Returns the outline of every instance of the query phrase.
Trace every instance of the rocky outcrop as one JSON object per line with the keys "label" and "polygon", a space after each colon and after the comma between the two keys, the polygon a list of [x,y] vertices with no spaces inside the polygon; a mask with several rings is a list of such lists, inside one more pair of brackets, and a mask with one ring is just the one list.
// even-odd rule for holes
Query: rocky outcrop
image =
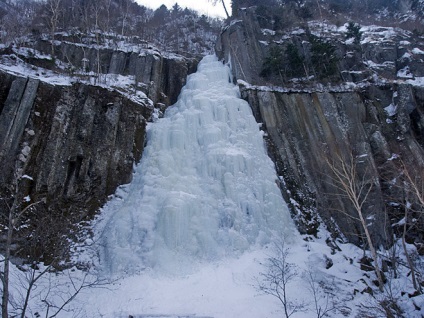
{"label": "rocky outcrop", "polygon": [[266,50],[262,41],[266,39],[261,32],[260,26],[252,10],[239,10],[240,19],[232,21],[230,25],[225,27],[217,40],[216,47],[216,51],[219,58],[231,64],[232,71],[236,79],[240,79],[248,82],[254,84],[262,83],[259,74],[261,72]]}
{"label": "rocky outcrop", "polygon": [[42,199],[46,202],[47,210],[51,207],[64,213],[71,211],[80,213],[80,217],[94,212],[104,203],[108,195],[112,194],[119,185],[127,183],[131,180],[133,165],[140,160],[144,146],[146,122],[151,117],[152,107],[134,102],[115,91],[89,85],[77,84],[66,86],[53,85],[34,79],[14,76],[0,71],[0,163],[2,167],[0,175],[0,185],[4,199],[18,176],[25,176],[26,181],[20,188],[21,195],[28,196],[27,202]]}
{"label": "rocky outcrop", "polygon": [[[182,56],[174,54],[163,54],[158,50],[142,45],[130,51],[115,50],[111,48],[101,48],[97,49],[94,44],[90,46],[63,41],[55,44],[55,57],[60,60],[70,64],[70,68],[74,70],[81,70],[85,72],[91,72],[105,74],[111,74],[130,75],[134,76],[136,83],[151,100],[155,103],[162,103],[168,106],[175,103],[182,87],[184,86],[187,76],[195,71],[199,60],[195,58],[186,58]],[[49,53],[51,50],[51,42],[42,40],[36,43],[38,51]]]}
{"label": "rocky outcrop", "polygon": [[[420,49],[423,44],[422,38],[412,33],[398,28],[370,26],[362,28],[357,35],[357,42],[352,38],[346,39],[347,31],[346,27],[339,28],[334,25],[312,22],[293,25],[289,28],[275,31],[276,27],[273,23],[272,15],[267,19],[263,16],[259,19],[256,13],[257,7],[251,7],[239,10],[238,18],[232,21],[228,26],[224,27],[216,44],[216,50],[220,59],[224,60],[230,64],[236,79],[240,79],[255,85],[272,85],[288,87],[315,87],[320,84],[351,82],[358,83],[365,81],[374,82],[380,80],[389,80],[411,78],[424,76],[424,65],[423,60],[424,52]],[[273,74],[263,75],[266,60],[275,70]],[[330,64],[334,64],[331,70],[325,70]]]}

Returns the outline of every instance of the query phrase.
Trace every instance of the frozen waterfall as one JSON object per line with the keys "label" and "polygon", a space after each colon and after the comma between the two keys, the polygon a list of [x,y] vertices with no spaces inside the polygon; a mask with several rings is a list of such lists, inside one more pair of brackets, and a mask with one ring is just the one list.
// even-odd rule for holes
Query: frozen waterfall
{"label": "frozen waterfall", "polygon": [[277,178],[273,163],[267,155],[262,134],[248,104],[239,98],[238,88],[231,83],[229,68],[220,63],[215,56],[207,56],[200,62],[197,73],[190,75],[177,103],[169,108],[164,117],[149,126],[148,141],[141,162],[137,167],[131,184],[118,191],[119,196],[106,205],[102,214],[104,218],[100,236],[100,260],[105,272],[111,274],[134,273],[146,267],[178,273],[190,272],[194,264],[204,261],[212,261],[239,254],[248,249],[268,243],[272,237],[293,236],[295,230],[285,203],[276,182]]}

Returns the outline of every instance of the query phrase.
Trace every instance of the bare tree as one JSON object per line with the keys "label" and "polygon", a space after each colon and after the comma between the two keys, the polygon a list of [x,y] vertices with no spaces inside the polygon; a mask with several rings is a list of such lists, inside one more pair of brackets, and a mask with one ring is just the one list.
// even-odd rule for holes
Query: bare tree
{"label": "bare tree", "polygon": [[[415,267],[406,245],[406,237],[408,232],[415,226],[414,222],[410,222],[411,217],[410,215],[414,212],[421,216],[423,215],[424,203],[424,172],[419,169],[413,176],[405,164],[401,160],[401,167],[402,171],[401,176],[402,183],[401,185],[406,197],[406,201],[403,206],[404,210],[403,228],[402,235],[402,245],[407,262],[410,270],[412,283],[414,288],[418,293],[422,294],[422,289],[421,284],[417,280]],[[419,207],[418,211],[413,208],[413,204],[409,201],[415,201]]]}
{"label": "bare tree", "polygon": [[340,156],[336,156],[334,161],[330,161],[330,159],[326,157],[326,162],[332,174],[330,177],[334,185],[351,203],[357,215],[353,216],[343,211],[339,211],[349,217],[359,221],[364,232],[371,255],[374,263],[374,267],[377,278],[380,291],[383,291],[384,280],[383,279],[379,264],[376,250],[369,230],[366,218],[365,219],[363,208],[374,185],[374,181],[369,178],[365,172],[362,177],[358,174],[357,167],[357,161],[351,153],[347,161]]}
{"label": "bare tree", "polygon": [[110,28],[111,12],[112,0],[104,0],[103,3],[103,7],[106,12],[105,13],[103,19],[103,30],[106,32],[110,32]]}
{"label": "bare tree", "polygon": [[[60,238],[57,233],[64,234],[64,229],[70,226],[71,219],[61,218],[63,223],[59,225],[51,214],[43,216],[41,208],[47,200],[43,199],[31,201],[30,196],[24,196],[22,189],[25,188],[25,182],[32,181],[31,177],[23,175],[17,164],[14,174],[13,181],[8,190],[11,196],[0,198],[0,208],[4,208],[1,215],[1,225],[5,234],[2,244],[3,257],[0,264],[1,294],[1,318],[18,317],[27,318],[30,299],[37,296],[46,309],[46,317],[56,317],[79,294],[82,289],[101,286],[109,282],[99,280],[87,272],[82,275],[74,275],[71,269],[63,269],[63,261],[68,253],[69,244],[56,241]],[[22,235],[21,230],[29,228],[31,235],[25,242],[26,246],[19,246],[25,248],[26,254],[30,254],[30,261],[19,266],[19,270],[15,270],[12,276],[12,257],[20,257],[13,254],[18,235]],[[64,277],[65,273],[64,284],[72,288],[65,288],[59,285],[56,279],[50,284],[45,283],[52,275]],[[46,266],[41,261],[50,257],[44,249],[50,245],[55,245],[50,252],[53,256]],[[35,228],[30,221],[36,217]],[[55,240],[53,244],[49,244],[49,239]],[[10,291],[14,287],[13,296]],[[39,286],[48,287],[40,289]]]}
{"label": "bare tree", "polygon": [[30,33],[32,26],[32,21],[37,12],[40,3],[29,0],[22,0],[9,4],[10,12],[0,12],[0,33],[2,33],[1,39],[3,43],[9,45],[10,43],[14,43],[18,46],[26,41],[27,39],[26,35]]}
{"label": "bare tree", "polygon": [[[63,286],[51,281],[42,297],[42,301],[45,305],[46,310],[45,317],[50,318],[58,317],[61,312],[65,311],[66,307],[75,299],[82,290],[90,288],[102,288],[111,282],[106,280],[101,280],[98,278],[85,273],[82,277],[76,277],[72,274],[72,270],[67,270],[61,274],[66,276],[66,282]],[[50,299],[52,297],[60,299],[59,303]]]}
{"label": "bare tree", "polygon": [[100,78],[101,71],[100,50],[101,43],[100,42],[100,37],[101,31],[99,23],[100,17],[102,12],[101,11],[103,5],[104,4],[99,1],[94,1],[91,6],[92,15],[95,23],[94,30],[96,40],[97,70],[96,69],[97,74],[97,78]]}
{"label": "bare tree", "polygon": [[54,44],[55,38],[55,34],[56,34],[62,7],[61,6],[61,1],[63,0],[48,0],[46,4],[47,5],[48,21],[48,25],[50,29],[52,45],[51,46],[51,54],[53,58],[55,54],[54,50],[55,42]]}
{"label": "bare tree", "polygon": [[402,309],[399,305],[399,300],[401,292],[398,287],[393,285],[390,280],[389,283],[385,285],[383,293],[375,295],[370,295],[361,305],[359,309],[358,317],[387,318],[406,318]]}
{"label": "bare tree", "polygon": [[287,318],[296,313],[306,311],[306,304],[300,301],[290,299],[288,292],[288,285],[299,275],[297,269],[296,265],[288,262],[289,248],[285,247],[284,240],[282,243],[276,246],[276,255],[268,258],[265,272],[260,274],[260,279],[258,279],[258,288],[260,292],[276,297],[281,303],[283,307],[285,317]]}
{"label": "bare tree", "polygon": [[127,21],[129,17],[130,2],[127,0],[121,0],[120,3],[121,22],[121,36],[123,37],[125,34],[125,29],[127,26]]}
{"label": "bare tree", "polygon": [[37,266],[38,265],[34,264],[28,270],[25,274],[27,285],[25,289],[25,295],[21,312],[21,318],[25,318],[29,303],[30,297],[34,288],[41,277],[42,277],[47,273],[49,272],[52,267],[51,265],[46,267],[46,268],[38,272],[37,271]]}
{"label": "bare tree", "polygon": [[402,260],[406,260],[406,262],[398,261],[398,255],[396,253],[396,243],[392,247],[391,261],[394,275],[397,279],[397,265],[404,266],[409,268],[411,281],[416,293],[420,294],[423,292],[419,278],[421,274],[414,261],[413,253],[409,250],[407,244],[411,239],[416,237],[415,232],[419,232],[423,225],[424,207],[424,171],[419,163],[415,164],[411,162],[405,163],[398,155],[393,155],[391,159],[386,162],[389,163],[381,168],[381,174],[388,190],[386,194],[386,200],[396,216],[401,219],[393,225],[396,234],[403,252]]}
{"label": "bare tree", "polygon": [[226,7],[225,2],[224,0],[208,0],[215,6],[219,1],[222,4],[226,15],[229,20],[230,16]]}
{"label": "bare tree", "polygon": [[13,240],[14,233],[17,228],[22,225],[21,223],[24,216],[29,211],[44,201],[40,201],[34,202],[25,206],[25,201],[19,190],[19,184],[23,176],[19,176],[16,168],[15,177],[15,184],[12,185],[13,201],[10,206],[8,200],[4,200],[3,204],[8,208],[8,212],[2,215],[6,231],[6,240],[4,246],[4,262],[2,270],[0,272],[0,277],[2,284],[2,299],[1,303],[2,311],[2,318],[9,318],[9,311],[8,309],[10,293],[9,295],[10,279],[10,265]]}
{"label": "bare tree", "polygon": [[23,318],[28,317],[31,313],[30,302],[37,305],[38,313],[38,318],[42,310],[46,318],[51,318],[59,316],[62,312],[68,310],[68,306],[72,303],[82,290],[90,288],[105,288],[105,285],[110,284],[110,281],[99,279],[96,275],[92,275],[88,272],[79,273],[72,268],[56,271],[52,265],[44,266],[35,262],[31,264],[20,266],[18,270],[14,273],[14,284],[19,287],[15,291],[15,295],[10,301],[12,309],[8,311],[10,316]]}
{"label": "bare tree", "polygon": [[[2,317],[18,317],[23,318],[28,317],[30,301],[36,301],[39,308],[44,308],[46,318],[51,318],[59,316],[61,312],[66,311],[68,305],[70,305],[82,290],[92,288],[102,288],[111,281],[99,279],[96,275],[90,275],[89,271],[82,272],[78,273],[72,268],[57,270],[53,264],[45,266],[35,261],[32,264],[22,265],[15,272],[13,276],[10,276],[10,268],[7,269],[9,280],[7,286],[3,285],[3,296],[7,295],[7,303],[2,303]],[[16,287],[13,297],[9,292],[9,285]],[[54,262],[56,265],[60,260],[60,256]],[[7,304],[11,305],[10,310]]]}
{"label": "bare tree", "polygon": [[309,268],[305,271],[306,279],[309,289],[313,297],[314,302],[313,303],[315,313],[317,318],[321,318],[328,317],[329,314],[336,311],[338,307],[337,302],[334,296],[323,286],[323,282],[318,281],[316,274],[312,268]]}

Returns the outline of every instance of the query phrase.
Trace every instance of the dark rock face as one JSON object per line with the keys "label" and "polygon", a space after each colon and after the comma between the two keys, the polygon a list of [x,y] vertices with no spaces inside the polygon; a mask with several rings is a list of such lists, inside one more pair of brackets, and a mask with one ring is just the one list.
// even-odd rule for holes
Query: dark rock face
{"label": "dark rock face", "polygon": [[[0,157],[5,165],[10,164],[10,159],[12,159],[17,151],[20,139],[24,131],[26,122],[27,122],[30,115],[31,109],[35,99],[39,83],[39,81],[31,79],[17,78],[12,83],[1,113],[0,124],[0,135],[1,153]],[[7,173],[7,168],[4,172]]]}
{"label": "dark rock face", "polygon": [[[241,87],[243,97],[248,101],[252,108],[257,121],[263,123],[268,134],[271,155],[276,163],[277,171],[284,178],[283,189],[290,192],[290,197],[300,204],[292,207],[297,213],[296,217],[303,220],[314,208],[330,227],[334,220],[340,229],[352,242],[359,243],[358,237],[362,235],[360,225],[353,219],[358,217],[351,203],[335,184],[329,163],[337,163],[338,157],[348,162],[351,156],[355,158],[358,182],[365,180],[372,183],[371,191],[363,207],[364,216],[368,219],[376,242],[384,243],[390,240],[389,228],[390,218],[394,213],[386,203],[389,190],[384,186],[402,173],[393,158],[402,158],[411,169],[418,172],[424,168],[424,157],[423,144],[419,141],[422,137],[422,129],[414,129],[413,127],[422,127],[423,115],[423,104],[411,103],[398,104],[398,121],[391,121],[384,109],[388,104],[382,103],[380,98],[384,96],[387,100],[392,94],[391,87],[371,87],[362,92],[318,93],[286,93],[256,90],[251,88]],[[414,93],[410,86],[399,86],[397,89],[399,98],[410,102]],[[309,226],[300,220],[300,230],[305,233],[311,230]],[[395,202],[402,202],[403,198],[399,193],[397,197],[390,193],[391,199]],[[413,120],[419,123],[412,124]],[[422,89],[416,89],[422,93]]]}
{"label": "dark rock face", "polygon": [[232,70],[236,79],[240,79],[252,83],[259,83],[260,79],[259,75],[261,71],[266,50],[260,42],[264,37],[261,33],[259,24],[252,11],[244,10],[240,12],[240,19],[233,21],[230,26],[226,27],[218,38],[216,45],[216,51],[219,58],[231,63]]}
{"label": "dark rock face", "polygon": [[16,77],[0,72],[0,103],[2,107],[0,115],[0,164],[2,168],[0,176],[0,184],[3,192],[13,181],[15,171],[30,177],[21,191],[32,198],[46,198],[47,206],[54,205],[56,209],[80,211],[85,215],[94,212],[119,185],[130,182],[133,164],[140,160],[144,146],[146,121],[151,116],[152,108],[146,105],[137,104],[117,92],[98,87],[79,84],[68,86],[53,86],[34,79]]}
{"label": "dark rock face", "polygon": [[[354,164],[356,184],[363,184],[369,193],[361,209],[377,245],[391,243],[391,224],[401,219],[404,215],[398,210],[405,202],[405,194],[401,192],[402,185],[396,184],[402,174],[402,163],[413,175],[419,175],[424,168],[423,122],[424,118],[423,88],[404,83],[404,79],[394,82],[401,70],[409,70],[416,76],[422,76],[424,64],[418,55],[404,54],[413,51],[414,43],[405,33],[386,41],[368,41],[360,45],[346,43],[335,35],[328,40],[337,48],[339,73],[319,83],[317,78],[294,84],[279,78],[265,79],[259,75],[270,46],[277,45],[283,47],[290,43],[300,48],[309,46],[307,35],[297,32],[290,35],[274,34],[269,30],[261,29],[252,7],[239,12],[239,19],[223,30],[216,47],[218,56],[231,65],[235,79],[244,81],[239,83],[242,97],[248,101],[258,122],[263,123],[269,155],[276,164],[277,173],[281,176],[282,192],[291,208],[300,232],[314,235],[321,218],[330,230],[339,231],[352,242],[360,245],[363,231],[352,203],[336,184],[331,167],[341,161]],[[344,86],[346,81],[362,84]],[[414,240],[420,240],[420,233],[414,233]],[[304,62],[309,63],[307,53]],[[276,83],[281,88],[272,88]]]}

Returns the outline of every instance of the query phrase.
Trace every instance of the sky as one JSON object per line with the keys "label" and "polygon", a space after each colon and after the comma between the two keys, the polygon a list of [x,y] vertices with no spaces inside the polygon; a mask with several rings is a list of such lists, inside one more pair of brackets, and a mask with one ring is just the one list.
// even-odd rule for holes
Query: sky
{"label": "sky", "polygon": [[[169,10],[176,2],[183,8],[187,7],[198,11],[202,14],[213,16],[225,17],[225,13],[222,5],[219,0],[217,4],[218,5],[214,6],[207,0],[135,0],[140,4],[153,9],[157,9],[159,7],[163,4],[167,6]],[[231,10],[230,0],[225,0],[226,6],[230,14]]]}

